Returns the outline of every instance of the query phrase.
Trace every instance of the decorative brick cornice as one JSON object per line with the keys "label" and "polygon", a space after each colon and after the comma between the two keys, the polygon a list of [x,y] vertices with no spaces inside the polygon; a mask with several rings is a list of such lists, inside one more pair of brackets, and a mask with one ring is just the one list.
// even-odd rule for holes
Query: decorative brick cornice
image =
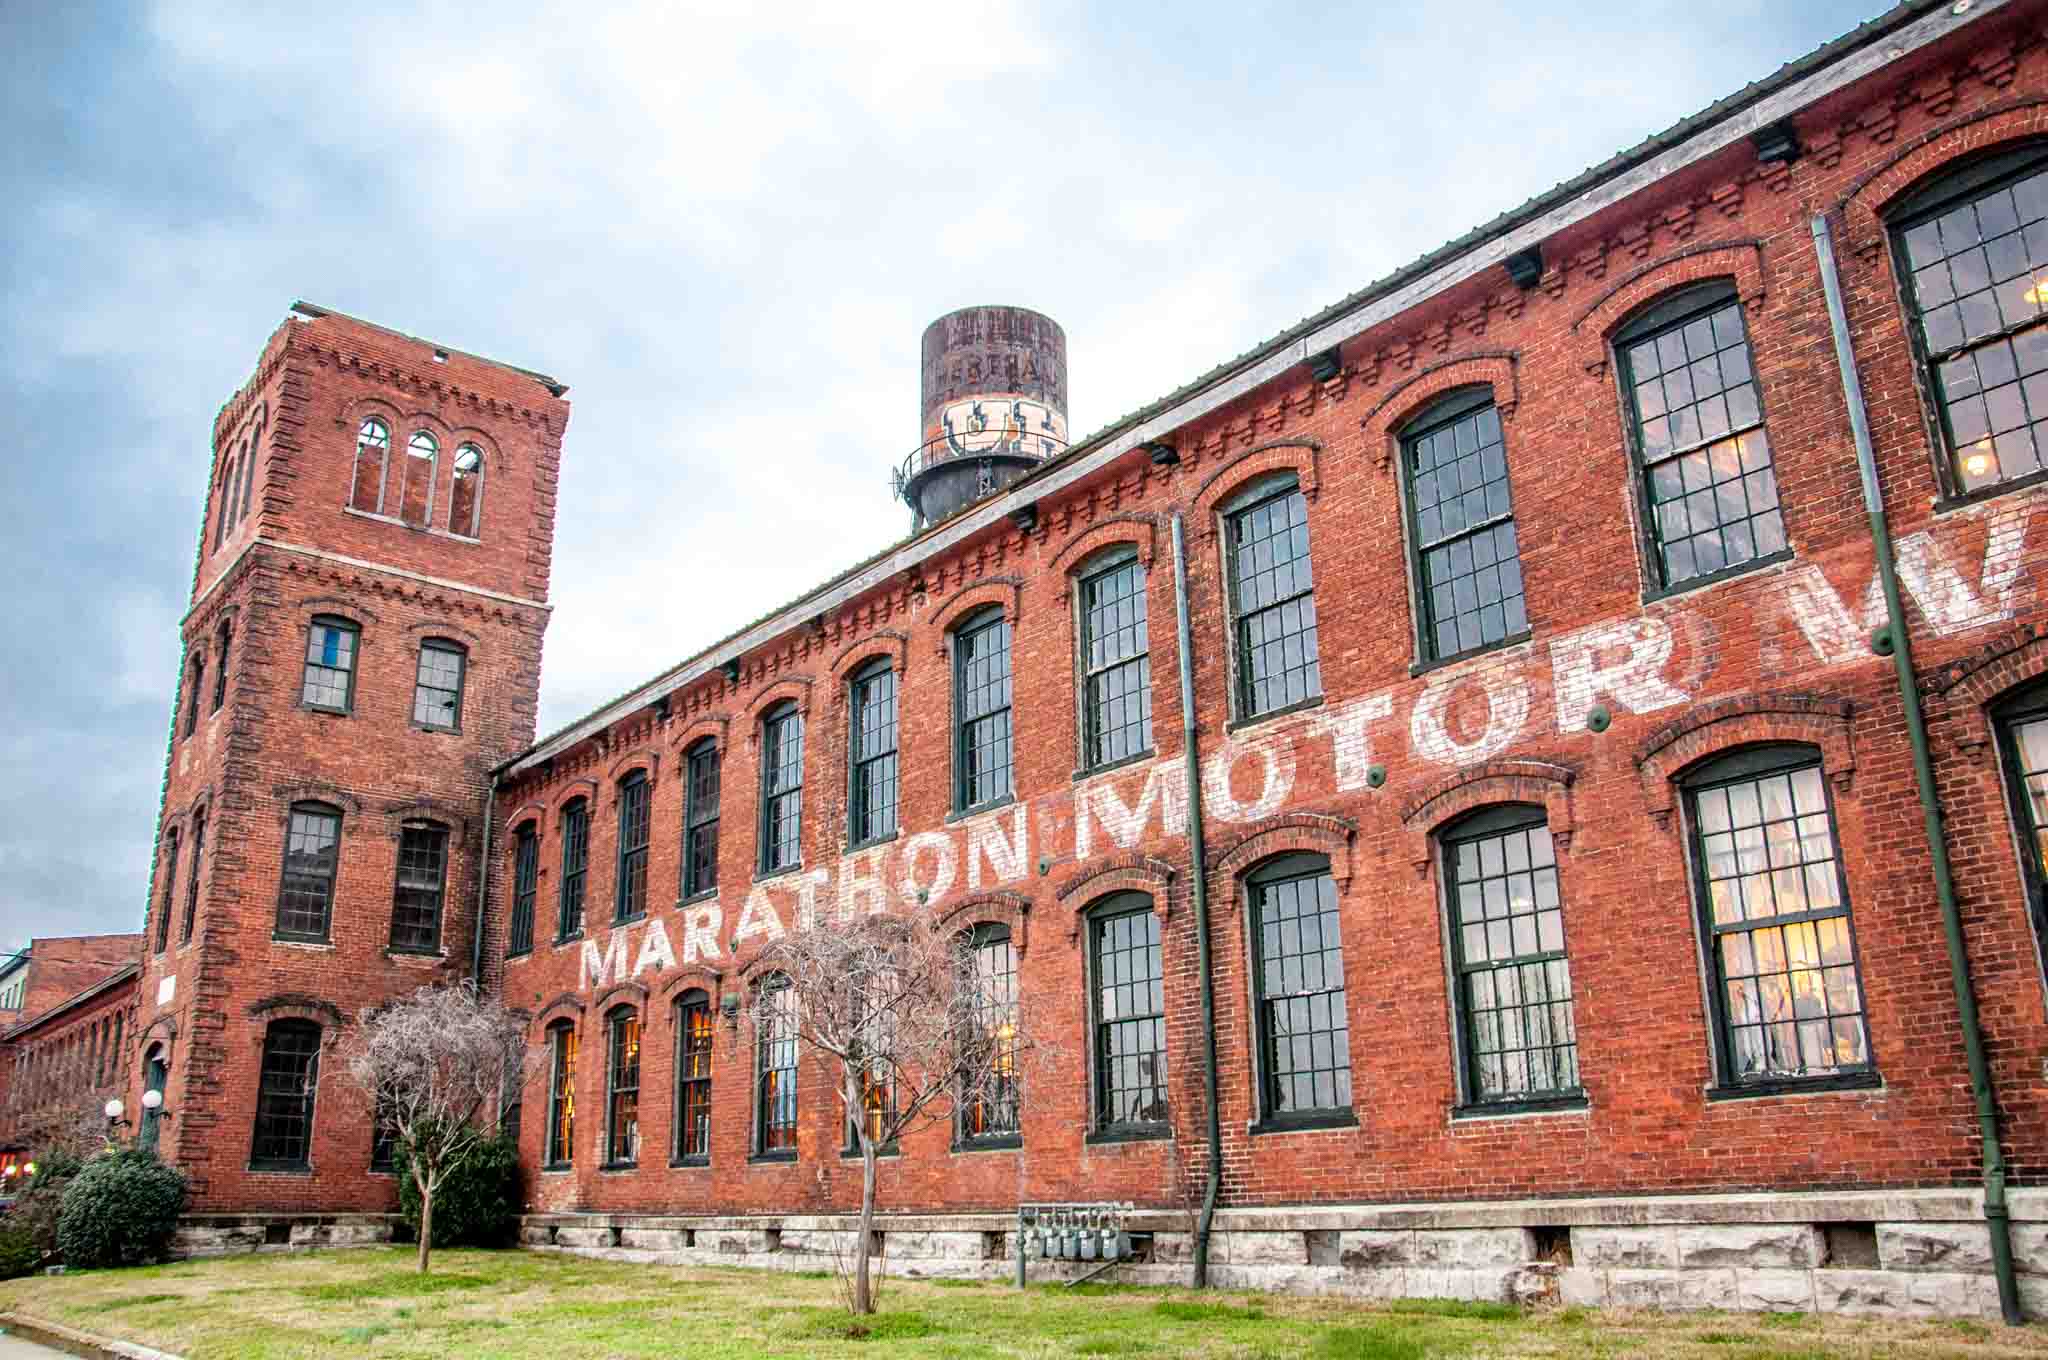
{"label": "decorative brick cornice", "polygon": [[1761,242],[1753,237],[1688,245],[1630,271],[1585,307],[1571,323],[1571,330],[1581,347],[1580,362],[1588,374],[1604,374],[1609,358],[1609,338],[1636,311],[1659,296],[1683,286],[1719,276],[1732,277],[1738,297],[1753,318],[1766,297],[1768,281]]}
{"label": "decorative brick cornice", "polygon": [[2024,96],[1996,102],[1946,120],[1905,141],[1870,169],[1855,178],[1834,206],[1842,216],[1845,244],[1868,264],[1880,257],[1886,236],[1882,215],[1890,203],[1921,180],[1961,155],[1977,152],[2007,141],[2048,134],[2048,97]]}
{"label": "decorative brick cornice", "polygon": [[908,634],[892,629],[884,629],[860,638],[841,650],[831,664],[830,671],[842,693],[856,670],[877,658],[887,657],[900,677],[907,669]]}
{"label": "decorative brick cornice", "polygon": [[1192,499],[1191,526],[1197,534],[1212,534],[1217,506],[1253,478],[1288,469],[1296,472],[1302,492],[1311,503],[1317,499],[1320,487],[1321,442],[1310,437],[1278,439],[1254,445],[1225,460],[1203,480]]}
{"label": "decorative brick cornice", "polygon": [[1022,578],[1013,574],[981,578],[961,586],[933,610],[928,623],[934,632],[937,652],[944,656],[950,630],[958,621],[974,610],[989,605],[1001,605],[1014,629],[1021,615]]}
{"label": "decorative brick cornice", "polygon": [[1056,574],[1071,571],[1095,553],[1116,544],[1130,544],[1136,548],[1141,564],[1149,568],[1155,558],[1160,515],[1138,512],[1117,514],[1097,521],[1073,536],[1055,552],[1050,565]]}

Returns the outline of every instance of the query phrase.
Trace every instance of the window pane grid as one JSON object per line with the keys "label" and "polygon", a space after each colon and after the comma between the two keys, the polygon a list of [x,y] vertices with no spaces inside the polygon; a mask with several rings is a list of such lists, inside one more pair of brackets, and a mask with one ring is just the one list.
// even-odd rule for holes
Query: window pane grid
{"label": "window pane grid", "polygon": [[324,939],[328,932],[333,886],[338,863],[339,814],[322,810],[293,808],[289,818],[286,855],[281,882],[277,921],[277,933],[299,937]]}
{"label": "window pane grid", "polygon": [[2048,717],[2037,717],[2014,725],[2011,730],[2027,815],[2026,852],[2032,859],[2032,869],[2037,877],[2048,876]]}
{"label": "window pane grid", "polygon": [[251,1160],[258,1166],[303,1166],[309,1164],[311,1131],[320,1039],[320,1028],[308,1022],[283,1021],[272,1025],[265,1042],[259,1079],[259,1090]]}
{"label": "window pane grid", "polygon": [[1096,1076],[1100,1125],[1162,1122],[1167,1116],[1163,965],[1157,916],[1149,908],[1099,919],[1093,929],[1096,977]]}
{"label": "window pane grid", "polygon": [[1326,872],[1256,886],[1255,943],[1266,1116],[1349,1109],[1352,1103],[1348,1016],[1336,889],[1332,877]]}
{"label": "window pane grid", "polygon": [[1447,844],[1455,954],[1464,1011],[1470,1095],[1475,1103],[1575,1093],[1580,1087],[1574,1014],[1553,845],[1546,825],[1540,824]]}
{"label": "window pane grid", "polygon": [[508,936],[508,954],[526,953],[532,949],[538,870],[538,837],[530,826],[519,831],[515,859],[514,901]]}
{"label": "window pane grid", "polygon": [[757,1038],[757,1151],[793,1150],[796,1145],[797,1047],[794,992],[786,983],[769,984],[768,1001],[761,1034]]}
{"label": "window pane grid", "polygon": [[1011,630],[1008,619],[1000,617],[956,635],[956,707],[958,715],[959,797],[960,807],[974,807],[1011,794],[1013,776]]}
{"label": "window pane grid", "polygon": [[1627,345],[1624,356],[1648,501],[1648,519],[1665,585],[1673,585],[1782,551],[1786,543],[1772,456],[1763,422],[1741,303],[1730,300]]}
{"label": "window pane grid", "polygon": [[713,1031],[709,1001],[697,1001],[680,1007],[678,1022],[678,1106],[676,1156],[679,1160],[708,1158],[709,1152],[712,1041]]}
{"label": "window pane grid", "polygon": [[609,1104],[607,1127],[607,1163],[614,1165],[635,1163],[638,1155],[638,1107],[641,1027],[637,1012],[628,1012],[614,1018],[610,1027]]}
{"label": "window pane grid", "polygon": [[447,828],[432,824],[406,825],[401,831],[391,939],[393,949],[432,952],[439,948],[448,837]]}
{"label": "window pane grid", "polygon": [[897,831],[897,758],[898,730],[896,677],[893,670],[885,667],[857,680],[854,687],[852,808],[854,821],[851,839],[857,843],[885,837]]}
{"label": "window pane grid", "polygon": [[579,797],[569,805],[562,816],[563,865],[557,938],[566,939],[582,934],[588,847],[589,815],[587,802]]}
{"label": "window pane grid", "polygon": [[1228,524],[1230,572],[1236,630],[1239,715],[1253,716],[1321,695],[1316,618],[1304,496],[1293,490],[1230,516]]}
{"label": "window pane grid", "polygon": [[464,665],[464,654],[455,648],[430,643],[422,645],[418,660],[413,720],[423,727],[453,730],[459,725]]}
{"label": "window pane grid", "polygon": [[353,628],[341,625],[315,622],[309,631],[301,701],[307,706],[346,711],[349,705],[357,635]]}
{"label": "window pane grid", "polygon": [[645,915],[647,856],[649,837],[649,785],[643,772],[628,777],[619,787],[618,865],[615,898],[615,922],[625,922]]}
{"label": "window pane grid", "polygon": [[717,884],[717,857],[720,785],[719,751],[713,743],[705,742],[690,754],[687,774],[685,872],[684,896],[691,896],[714,889]]}
{"label": "window pane grid", "polygon": [[1497,410],[1489,404],[1410,438],[1407,445],[1415,535],[1422,576],[1424,644],[1433,660],[1485,647],[1528,629],[1501,424]]}
{"label": "window pane grid", "polygon": [[1084,660],[1084,766],[1110,764],[1152,749],[1152,698],[1149,668],[1147,602],[1143,570],[1137,561],[1128,561],[1087,578],[1081,584],[1082,653]]}
{"label": "window pane grid", "polygon": [[966,1139],[1013,1134],[1018,1131],[1017,1036],[1017,984],[1015,951],[1007,928],[993,927],[980,930],[971,946],[969,960],[975,999],[975,1021],[980,1039],[992,1052],[990,1076],[962,1107],[960,1133]]}
{"label": "window pane grid", "polygon": [[549,1166],[563,1166],[570,1164],[573,1153],[575,1082],[578,1036],[574,1029],[565,1026],[554,1030],[553,1076],[551,1084],[547,1158]]}
{"label": "window pane grid", "polygon": [[800,861],[803,731],[801,714],[792,709],[767,721],[764,734],[763,787],[764,795],[762,869],[772,871],[794,866]]}
{"label": "window pane grid", "polygon": [[1864,1006],[1821,770],[1811,766],[1698,790],[1692,799],[1733,1081],[1822,1074],[1869,1065]]}

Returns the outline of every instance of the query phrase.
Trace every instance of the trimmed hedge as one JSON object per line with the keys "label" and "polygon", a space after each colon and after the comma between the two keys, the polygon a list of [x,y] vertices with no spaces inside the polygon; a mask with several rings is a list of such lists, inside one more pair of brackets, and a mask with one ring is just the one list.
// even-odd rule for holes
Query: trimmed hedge
{"label": "trimmed hedge", "polygon": [[0,1219],[0,1281],[34,1273],[41,1265],[43,1254],[36,1245],[32,1235],[25,1226]]}
{"label": "trimmed hedge", "polygon": [[187,1197],[184,1175],[162,1161],[154,1150],[131,1147],[111,1149],[89,1160],[64,1190],[58,1225],[58,1245],[68,1269],[137,1265],[164,1256]]}
{"label": "trimmed hedge", "polygon": [[[516,1144],[501,1136],[479,1143],[464,1161],[448,1173],[435,1197],[431,1247],[438,1248],[453,1246],[500,1247],[510,1245],[515,1236],[520,1202],[520,1176]],[[396,1159],[401,1212],[413,1240],[418,1240],[421,1200],[403,1149]]]}
{"label": "trimmed hedge", "polygon": [[6,1219],[7,1226],[26,1233],[40,1260],[54,1260],[58,1252],[58,1225],[63,1192],[85,1163],[81,1157],[69,1151],[46,1149],[33,1158],[37,1171],[20,1193]]}

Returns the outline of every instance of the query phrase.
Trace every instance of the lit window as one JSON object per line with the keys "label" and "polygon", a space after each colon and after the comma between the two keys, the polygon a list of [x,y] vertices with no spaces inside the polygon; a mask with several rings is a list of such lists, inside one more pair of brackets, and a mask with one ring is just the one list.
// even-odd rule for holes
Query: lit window
{"label": "lit window", "polygon": [[571,1165],[573,1153],[575,1086],[578,1036],[572,1025],[563,1021],[551,1027],[551,1071],[549,1123],[545,1157],[548,1168],[562,1168]]}
{"label": "lit window", "polygon": [[336,874],[341,816],[339,810],[320,803],[295,804],[289,814],[286,849],[277,911],[276,932],[282,938],[324,942],[328,935]]}
{"label": "lit window", "polygon": [[1231,611],[1234,627],[1237,709],[1239,718],[1250,718],[1311,700],[1322,694],[1317,645],[1317,628],[1305,499],[1291,478],[1281,490],[1265,490],[1264,498],[1228,513],[1226,521]]}
{"label": "lit window", "polygon": [[251,1169],[305,1169],[309,1167],[321,1033],[320,1026],[308,1021],[292,1019],[273,1022],[267,1031],[261,1061],[258,1099],[251,1158]]}
{"label": "lit window", "polygon": [[795,1153],[796,1143],[798,1041],[796,1031],[796,996],[787,978],[777,975],[761,983],[766,1002],[756,1040],[756,1154]]}
{"label": "lit window", "polygon": [[1350,1111],[1352,1099],[1347,999],[1336,887],[1325,859],[1293,854],[1262,867],[1247,880],[1252,912],[1253,971],[1259,1041],[1263,1119],[1274,1120]]}
{"label": "lit window", "polygon": [[892,836],[897,831],[897,689],[895,672],[887,660],[871,663],[853,678],[851,698],[851,844],[858,845]]}
{"label": "lit window", "polygon": [[623,1007],[612,1014],[609,1026],[610,1058],[608,1069],[607,1149],[606,1164],[612,1166],[632,1165],[638,1161],[638,1107],[641,1027],[637,1011]]}
{"label": "lit window", "polygon": [[459,730],[467,654],[458,645],[439,640],[428,640],[422,643],[417,662],[413,721],[421,727],[443,730]]}
{"label": "lit window", "polygon": [[513,908],[509,925],[507,956],[529,953],[533,946],[534,922],[536,904],[539,844],[536,829],[531,822],[521,825],[516,835]]}
{"label": "lit window", "polygon": [[714,891],[718,881],[718,838],[720,798],[720,752],[714,740],[704,739],[691,748],[687,757],[683,896],[692,897]]}
{"label": "lit window", "polygon": [[1163,963],[1158,918],[1149,899],[1131,893],[1115,898],[1090,919],[1097,1127],[1102,1128],[1162,1124],[1167,1118],[1167,1103]]}
{"label": "lit window", "polygon": [[979,925],[962,941],[974,999],[974,1040],[989,1057],[960,1103],[958,1135],[962,1141],[1013,1137],[1019,1130],[1019,1095],[1017,1065],[1018,1002],[1016,956],[1008,927],[998,924]]}
{"label": "lit window", "polygon": [[358,631],[354,625],[342,620],[322,617],[313,619],[309,628],[301,701],[307,707],[338,713],[348,713],[352,706]]}
{"label": "lit window", "polygon": [[1401,438],[1418,587],[1421,656],[1437,662],[1484,649],[1529,631],[1501,421],[1488,389],[1454,393],[1417,417]]}
{"label": "lit window", "polygon": [[964,810],[992,804],[1011,795],[1013,788],[1011,626],[1000,610],[989,610],[969,620],[954,633],[956,809]]}
{"label": "lit window", "polygon": [[390,445],[389,431],[382,421],[372,418],[363,421],[359,428],[350,507],[371,513],[382,513],[387,461]]}
{"label": "lit window", "polygon": [[436,953],[440,946],[449,828],[434,822],[406,822],[401,829],[390,944],[395,951]]}
{"label": "lit window", "polygon": [[713,1041],[713,1025],[709,997],[701,990],[685,994],[676,1010],[677,1060],[677,1090],[676,1142],[673,1155],[680,1162],[700,1164],[708,1162],[711,1113],[711,1072]]}
{"label": "lit window", "polygon": [[588,850],[589,808],[586,800],[580,797],[573,800],[564,808],[561,821],[562,871],[558,917],[558,942],[582,935],[583,930],[584,900]]}
{"label": "lit window", "polygon": [[407,524],[424,527],[431,522],[433,488],[438,458],[438,441],[427,431],[418,431],[409,438],[406,452],[403,487],[397,504],[389,509]]}
{"label": "lit window", "polygon": [[1080,649],[1082,673],[1082,768],[1091,769],[1147,753],[1152,749],[1152,697],[1149,665],[1147,603],[1144,572],[1134,553],[1083,576],[1079,584]]}
{"label": "lit window", "polygon": [[620,782],[618,795],[617,871],[615,893],[615,924],[637,919],[645,914],[650,792],[646,772],[634,771]]}
{"label": "lit window", "polygon": [[464,444],[458,448],[453,464],[448,527],[451,533],[473,538],[479,536],[481,489],[484,470],[482,452],[473,444]]}
{"label": "lit window", "polygon": [[770,713],[763,725],[761,780],[762,817],[760,871],[771,874],[801,863],[801,808],[803,769],[803,718],[793,704],[786,704]]}

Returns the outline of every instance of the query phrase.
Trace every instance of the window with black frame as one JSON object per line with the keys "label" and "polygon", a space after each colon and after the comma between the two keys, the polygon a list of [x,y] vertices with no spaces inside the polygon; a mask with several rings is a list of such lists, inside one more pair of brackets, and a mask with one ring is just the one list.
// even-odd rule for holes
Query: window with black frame
{"label": "window with black frame", "polygon": [[589,805],[587,799],[579,797],[568,802],[561,814],[562,863],[558,913],[558,942],[578,937],[583,933],[584,907],[589,835]]}
{"label": "window with black frame", "polygon": [[762,873],[774,873],[795,867],[801,863],[801,835],[803,767],[803,716],[792,702],[772,710],[762,722],[760,869]]}
{"label": "window with black frame", "polygon": [[1914,193],[1891,214],[1893,250],[1926,389],[1933,398],[1950,492],[1965,495],[2035,478],[2048,468],[2048,145],[2035,143],[1958,166]]}
{"label": "window with black frame", "polygon": [[1401,441],[1418,597],[1417,621],[1421,659],[1434,663],[1473,653],[1528,634],[1528,624],[1502,425],[1489,388],[1458,391],[1426,408],[1403,431]]}
{"label": "window with black frame", "polygon": [[394,1170],[399,1136],[395,1110],[388,1101],[380,1097],[374,1102],[372,1116],[372,1134],[369,1167],[373,1172],[389,1172]]}
{"label": "window with black frame", "polygon": [[977,1063],[977,1078],[962,1095],[958,1111],[958,1138],[963,1144],[986,1140],[1014,1141],[1019,1131],[1018,1040],[1018,978],[1016,953],[1009,927],[999,923],[978,924],[961,942],[973,997],[974,1039],[987,1061]]}
{"label": "window with black frame", "polygon": [[1712,760],[1688,773],[1685,780],[1697,890],[1707,940],[1724,1089],[1774,1089],[1831,1080],[1861,1084],[1874,1080],[1857,954],[1830,806],[1818,754],[1809,747],[1761,747]]}
{"label": "window with black frame", "polygon": [[1768,440],[1743,308],[1731,281],[1716,281],[1677,293],[1644,310],[1617,333],[1613,343],[1626,404],[1654,590],[1672,589],[1784,557],[1788,550],[1771,447]]}
{"label": "window with black frame", "polygon": [[[168,1080],[168,1064],[162,1047],[151,1047],[145,1061],[145,1094],[153,1090],[161,1096],[166,1089]],[[157,1149],[160,1140],[163,1117],[161,1100],[154,1108],[145,1101],[138,1135],[141,1146],[147,1149]],[[119,1047],[119,1027],[117,1022],[116,1047]]]}
{"label": "window with black frame", "polygon": [[467,654],[459,645],[440,640],[431,639],[422,643],[417,660],[413,721],[425,729],[459,731]]}
{"label": "window with black frame", "polygon": [[293,804],[288,815],[285,856],[281,877],[275,932],[280,938],[325,943],[329,933],[334,889],[337,874],[341,815],[339,809],[320,803]]}
{"label": "window with black frame", "polygon": [[550,1091],[549,1118],[545,1154],[546,1165],[550,1168],[566,1168],[572,1164],[575,1115],[575,1089],[579,1035],[571,1022],[563,1021],[550,1026]]}
{"label": "window with black frame", "polygon": [[1166,1069],[1163,959],[1158,919],[1149,898],[1127,893],[1098,908],[1089,923],[1096,1121],[1098,1131],[1149,1130],[1165,1124],[1168,1112]]}
{"label": "window with black frame", "polygon": [[216,713],[222,708],[227,692],[230,650],[232,638],[232,620],[223,620],[217,631],[217,639],[214,686],[211,702],[211,710]]}
{"label": "window with black frame", "polygon": [[607,1090],[606,1165],[616,1167],[636,1164],[638,1155],[638,1105],[640,1078],[641,1025],[638,1012],[631,1008],[619,1008],[608,1017],[609,1057]]}
{"label": "window with black frame", "polygon": [[1095,565],[1078,581],[1079,652],[1081,663],[1081,768],[1093,769],[1149,753],[1152,748],[1152,704],[1145,572],[1134,550],[1123,549]]}
{"label": "window with black frame", "polygon": [[635,770],[623,778],[618,787],[618,826],[614,924],[638,919],[645,915],[646,903],[648,850],[650,831],[650,784],[645,770]]}
{"label": "window with black frame", "polygon": [[786,977],[775,975],[763,981],[760,1029],[756,1036],[756,1119],[755,1150],[756,1156],[794,1156],[796,1148],[798,1039],[796,1029],[796,994]]}
{"label": "window with black frame", "polygon": [[715,891],[718,880],[718,836],[720,809],[720,753],[716,741],[707,737],[690,748],[686,758],[685,789],[683,896],[688,898]]}
{"label": "window with black frame", "polygon": [[1261,1098],[1260,1119],[1271,1126],[1350,1117],[1353,1103],[1347,996],[1337,892],[1326,858],[1296,853],[1260,865],[1247,879]]}
{"label": "window with black frame", "polygon": [[1011,625],[1000,609],[989,609],[971,617],[953,633],[955,810],[965,810],[990,805],[1010,796],[1013,788]]}
{"label": "window with black frame", "polygon": [[155,927],[154,952],[160,954],[169,946],[170,921],[176,899],[180,853],[180,834],[177,828],[171,828],[165,834],[163,889]]}
{"label": "window with black frame", "polygon": [[432,821],[408,821],[401,826],[390,943],[394,951],[435,954],[440,947],[449,833],[447,826]]}
{"label": "window with black frame", "polygon": [[183,735],[188,738],[195,732],[198,723],[205,670],[204,654],[195,653],[190,663],[187,691],[187,701]]}
{"label": "window with black frame", "polygon": [[881,658],[862,667],[853,677],[850,690],[850,844],[856,846],[888,838],[897,832],[898,748],[897,676],[889,660]]}
{"label": "window with black frame", "polygon": [[305,1020],[289,1019],[272,1022],[266,1033],[259,1072],[259,1087],[250,1164],[256,1170],[301,1170],[309,1168],[321,1032],[319,1025]]}
{"label": "window with black frame", "polygon": [[2018,836],[2024,886],[2034,923],[2037,947],[2043,950],[2043,967],[2048,970],[2048,682],[2035,682],[1999,703],[1993,710],[2009,796]]}
{"label": "window with black frame", "polygon": [[1292,477],[1254,489],[1247,504],[1226,509],[1226,545],[1235,656],[1237,718],[1247,719],[1307,702],[1322,695],[1305,498]]}
{"label": "window with black frame", "polygon": [[676,1006],[676,1102],[675,1145],[672,1155],[678,1163],[699,1165],[708,1163],[711,1119],[711,1097],[713,1030],[712,1010],[709,995],[700,990],[686,993]]}
{"label": "window with black frame", "polygon": [[1580,1094],[1574,1011],[1553,842],[1541,807],[1519,805],[1487,809],[1455,823],[1442,835],[1442,863],[1457,1004],[1465,1104],[1475,1106],[1575,1100]]}
{"label": "window with black frame", "polygon": [[512,957],[528,953],[533,949],[537,885],[539,841],[535,824],[528,822],[519,827],[515,834],[513,905],[508,930],[507,954]]}
{"label": "window with black frame", "polygon": [[359,633],[355,625],[337,618],[314,618],[309,627],[302,687],[302,705],[324,711],[345,714],[352,708],[356,656]]}

